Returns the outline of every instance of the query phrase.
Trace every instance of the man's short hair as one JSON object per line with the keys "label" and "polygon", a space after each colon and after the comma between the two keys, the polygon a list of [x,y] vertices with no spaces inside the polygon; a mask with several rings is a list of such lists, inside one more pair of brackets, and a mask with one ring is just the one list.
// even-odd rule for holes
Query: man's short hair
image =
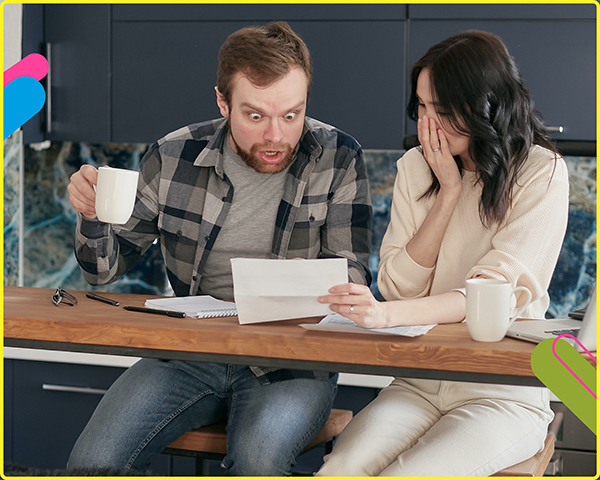
{"label": "man's short hair", "polygon": [[220,48],[218,59],[219,63],[217,77],[217,87],[229,106],[231,99],[233,77],[239,72],[246,76],[251,83],[260,87],[265,87],[284,76],[288,73],[291,67],[298,66],[306,73],[308,81],[307,97],[311,89],[312,73],[312,62],[310,54],[305,44],[286,22],[272,22],[266,26],[246,27],[231,34]]}

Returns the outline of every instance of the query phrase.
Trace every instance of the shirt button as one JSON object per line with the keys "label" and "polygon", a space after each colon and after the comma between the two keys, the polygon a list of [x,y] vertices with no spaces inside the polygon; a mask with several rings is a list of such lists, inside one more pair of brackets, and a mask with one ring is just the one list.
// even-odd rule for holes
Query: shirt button
{"label": "shirt button", "polygon": [[222,199],[223,202],[226,202],[227,201],[227,197],[225,196],[223,196]]}
{"label": "shirt button", "polygon": [[181,237],[182,235],[182,231],[180,230],[179,229],[176,233],[178,237]]}
{"label": "shirt button", "polygon": [[204,238],[207,243],[210,239],[210,236],[205,236],[205,238]]}
{"label": "shirt button", "polygon": [[314,222],[315,220],[315,218],[312,214],[309,218],[310,223],[311,222]]}
{"label": "shirt button", "polygon": [[194,275],[192,278],[193,281],[195,282],[197,280],[197,276]]}

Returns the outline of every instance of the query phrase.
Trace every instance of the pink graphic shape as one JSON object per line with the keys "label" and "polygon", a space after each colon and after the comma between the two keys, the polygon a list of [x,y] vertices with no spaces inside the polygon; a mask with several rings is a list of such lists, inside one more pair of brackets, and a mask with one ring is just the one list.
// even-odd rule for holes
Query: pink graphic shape
{"label": "pink graphic shape", "polygon": [[4,73],[4,87],[16,78],[24,76],[32,77],[39,81],[47,75],[48,71],[48,63],[45,57],[39,54],[34,54],[27,55],[27,56],[8,69]]}
{"label": "pink graphic shape", "polygon": [[568,337],[573,339],[592,359],[596,364],[598,360],[588,351],[586,347],[581,344],[573,335],[567,334],[562,334],[557,337],[554,341],[552,346],[552,350],[554,355],[559,361],[586,389],[596,400],[597,398],[596,394],[592,391],[590,387],[583,382],[572,370],[557,354],[555,350],[555,347],[557,340],[563,337]]}

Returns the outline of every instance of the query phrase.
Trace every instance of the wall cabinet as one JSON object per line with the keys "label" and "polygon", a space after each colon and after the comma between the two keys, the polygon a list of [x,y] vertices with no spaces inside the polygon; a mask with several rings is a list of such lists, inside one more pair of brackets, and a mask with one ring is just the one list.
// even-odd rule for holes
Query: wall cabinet
{"label": "wall cabinet", "polygon": [[[221,44],[230,33],[244,26],[285,19],[303,38],[311,50],[314,66],[313,87],[308,108],[309,115],[336,126],[355,136],[368,148],[401,148],[405,117],[397,113],[403,109],[404,99],[403,79],[406,28],[405,5],[356,5],[343,7],[327,5],[279,5],[274,8],[261,5],[232,6],[228,5],[97,5],[93,6],[45,5],[43,10],[45,30],[44,44],[50,45],[51,69],[49,84],[51,106],[46,114],[44,138],[52,140],[102,142],[151,143],[167,133],[187,124],[220,116],[215,100],[217,54]],[[39,132],[26,131],[25,143],[39,140]]]}
{"label": "wall cabinet", "polygon": [[149,143],[183,125],[219,116],[213,88],[216,82],[217,52],[227,35],[244,26],[285,19],[305,39],[314,59],[314,76],[308,114],[349,132],[367,149],[402,149],[405,135],[414,135],[414,125],[406,120],[405,109],[409,66],[434,43],[460,30],[479,27],[500,35],[515,57],[534,96],[536,104],[549,126],[564,126],[564,132],[555,137],[575,141],[595,141],[595,8],[591,5],[456,5],[350,4],[346,5],[258,4],[236,5],[216,4],[174,5],[23,5],[26,25],[37,25],[34,19],[43,14],[44,34],[31,27],[25,29],[26,40],[36,35],[41,38],[40,44],[50,46],[51,72],[49,83],[50,112],[34,129],[26,128],[26,143],[40,139],[100,142]]}
{"label": "wall cabinet", "polygon": [[44,7],[45,47],[50,66],[49,74],[46,78],[47,103],[45,129],[46,139],[53,140],[85,141],[97,143],[109,141],[110,109],[110,27],[110,5],[79,5],[63,4]]}
{"label": "wall cabinet", "polygon": [[[204,22],[115,22],[113,26],[113,81],[112,140],[118,142],[151,142],[184,125],[220,116],[216,105],[214,88],[216,77],[218,50],[229,34],[248,24],[242,21]],[[313,57],[313,84],[307,110],[308,115],[329,123],[357,137],[365,147],[401,148],[404,116],[397,114],[404,102],[401,83],[404,61],[403,49],[405,30],[405,21],[299,21],[290,21],[290,25],[308,44]],[[375,52],[391,59],[383,63]]]}
{"label": "wall cabinet", "polygon": [[[409,12],[411,19],[408,62],[412,65],[434,44],[456,33],[472,29],[484,30],[498,35],[503,41],[519,66],[526,85],[532,93],[536,108],[542,115],[546,125],[552,129],[551,134],[556,140],[595,140],[596,82],[596,24],[592,5],[561,6],[546,12],[547,5],[541,6],[540,18],[533,17],[537,6],[505,5],[477,5],[475,9],[457,5],[433,10],[431,5],[411,5]],[[410,122],[409,133],[415,135],[414,123]],[[557,131],[559,126],[563,128],[562,134]]]}

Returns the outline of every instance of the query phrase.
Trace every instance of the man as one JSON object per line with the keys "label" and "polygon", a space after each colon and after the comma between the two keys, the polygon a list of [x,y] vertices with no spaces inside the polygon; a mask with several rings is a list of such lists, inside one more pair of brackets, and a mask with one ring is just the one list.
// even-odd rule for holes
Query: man
{"label": "man", "polygon": [[[93,284],[108,284],[128,271],[155,239],[159,237],[170,283],[177,296],[207,294],[226,300],[233,299],[230,257],[278,258],[347,257],[350,281],[368,285],[371,211],[366,174],[360,146],[349,135],[305,116],[312,71],[310,54],[301,39],[282,21],[263,27],[246,28],[232,34],[220,49],[216,96],[222,119],[191,125],[166,136],[150,147],[141,164],[137,200],[132,218],[123,226],[104,224],[95,219],[93,186],[98,172],[87,164],[72,176],[69,188],[71,203],[80,214],[76,232],[76,254],[86,279]],[[177,361],[143,359],[126,371],[110,388],[75,445],[68,467],[94,466],[143,468],[172,441],[191,429],[220,421],[228,421],[228,453],[222,464],[231,475],[288,475],[296,456],[325,423],[336,391],[337,375],[332,373]]]}

